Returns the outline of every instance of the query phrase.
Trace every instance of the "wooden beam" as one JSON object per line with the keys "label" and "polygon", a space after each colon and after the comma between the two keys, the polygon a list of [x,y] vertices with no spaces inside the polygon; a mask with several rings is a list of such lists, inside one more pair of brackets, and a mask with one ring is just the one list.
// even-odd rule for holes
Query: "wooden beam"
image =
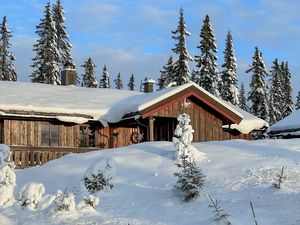
{"label": "wooden beam", "polygon": [[149,134],[150,142],[153,142],[154,140],[154,120],[153,116],[149,116]]}

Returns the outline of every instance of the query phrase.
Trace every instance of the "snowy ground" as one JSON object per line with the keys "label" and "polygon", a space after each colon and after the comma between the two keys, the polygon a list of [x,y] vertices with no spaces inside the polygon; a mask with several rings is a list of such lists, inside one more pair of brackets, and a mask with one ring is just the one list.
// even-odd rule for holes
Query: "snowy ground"
{"label": "snowy ground", "polygon": [[[224,210],[231,215],[231,221],[233,225],[255,225],[248,201],[253,201],[257,219],[259,225],[300,225],[300,139],[292,139],[290,140],[275,140],[247,141],[239,140],[219,142],[198,143],[194,144],[197,149],[205,154],[206,158],[198,156],[203,170],[207,177],[204,193],[195,201],[188,203],[183,203],[173,189],[175,178],[172,174],[177,170],[173,158],[173,144],[169,142],[159,142],[138,144],[124,148],[94,152],[83,154],[72,154],[50,162],[40,167],[21,170],[17,171],[17,193],[25,183],[30,181],[41,182],[45,185],[47,194],[55,194],[57,190],[72,189],[76,185],[80,188],[83,176],[89,167],[103,159],[110,158],[115,166],[114,186],[112,190],[97,193],[101,200],[95,212],[84,212],[80,210],[73,214],[54,217],[46,210],[40,211],[31,211],[27,209],[23,209],[16,203],[8,207],[0,209],[0,224],[8,225],[13,224],[69,224],[144,225],[152,224],[163,225],[167,224],[190,225],[207,225],[212,224],[212,213],[208,206],[209,202],[207,195],[209,194],[215,199],[219,199]],[[271,187],[275,174],[280,171],[282,166],[286,167],[287,180],[283,184],[282,189],[278,190]],[[78,197],[82,194],[79,190]]]}

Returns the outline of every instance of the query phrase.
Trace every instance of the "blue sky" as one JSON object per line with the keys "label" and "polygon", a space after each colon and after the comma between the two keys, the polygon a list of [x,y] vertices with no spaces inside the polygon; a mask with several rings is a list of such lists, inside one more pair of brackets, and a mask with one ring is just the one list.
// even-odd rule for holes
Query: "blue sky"
{"label": "blue sky", "polygon": [[[300,88],[300,80],[299,76],[300,68],[299,62],[300,56],[300,2],[295,0],[264,0],[260,1],[216,0],[188,0],[184,1],[166,0],[157,1],[139,0],[113,0],[109,1],[91,0],[61,0],[66,12],[66,26],[73,46],[72,54],[76,64],[78,73],[82,73],[81,65],[90,56],[94,59],[98,81],[104,64],[107,64],[111,79],[115,78],[119,71],[123,77],[123,81],[127,84],[129,76],[134,72],[138,86],[142,77],[149,76],[156,80],[159,75],[159,71],[173,52],[171,50],[175,43],[171,36],[171,31],[177,27],[179,10],[182,6],[185,11],[185,18],[188,29],[193,35],[187,38],[189,52],[193,55],[198,54],[199,34],[205,15],[209,14],[215,32],[218,48],[218,66],[222,65],[224,44],[227,32],[230,28],[233,35],[236,54],[238,62],[238,81],[243,81],[248,85],[251,75],[244,73],[251,61],[255,46],[259,46],[269,70],[273,60],[277,57],[281,61],[289,61],[295,94]],[[41,0],[0,0],[0,16],[7,16],[9,28],[13,31],[12,50],[17,58],[15,65],[20,81],[29,81],[33,54],[32,45],[36,37],[35,28],[43,14],[44,7],[47,1]],[[192,62],[189,67],[193,68],[194,64]]]}

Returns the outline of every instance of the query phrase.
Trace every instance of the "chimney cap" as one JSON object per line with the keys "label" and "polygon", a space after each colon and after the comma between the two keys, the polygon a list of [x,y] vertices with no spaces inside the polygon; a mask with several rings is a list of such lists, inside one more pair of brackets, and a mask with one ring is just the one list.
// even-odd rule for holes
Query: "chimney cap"
{"label": "chimney cap", "polygon": [[156,81],[150,78],[146,77],[144,80],[143,84],[150,83],[154,84],[155,82]]}
{"label": "chimney cap", "polygon": [[66,62],[64,65],[64,69],[75,69],[75,64],[71,62]]}

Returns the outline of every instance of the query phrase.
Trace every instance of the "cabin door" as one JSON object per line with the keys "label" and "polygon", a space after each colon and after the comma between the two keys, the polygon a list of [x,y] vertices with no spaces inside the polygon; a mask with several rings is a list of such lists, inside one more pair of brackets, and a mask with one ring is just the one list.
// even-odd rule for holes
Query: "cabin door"
{"label": "cabin door", "polygon": [[172,141],[173,135],[177,124],[177,120],[176,118],[160,117],[155,117],[154,124],[154,140],[157,141]]}

